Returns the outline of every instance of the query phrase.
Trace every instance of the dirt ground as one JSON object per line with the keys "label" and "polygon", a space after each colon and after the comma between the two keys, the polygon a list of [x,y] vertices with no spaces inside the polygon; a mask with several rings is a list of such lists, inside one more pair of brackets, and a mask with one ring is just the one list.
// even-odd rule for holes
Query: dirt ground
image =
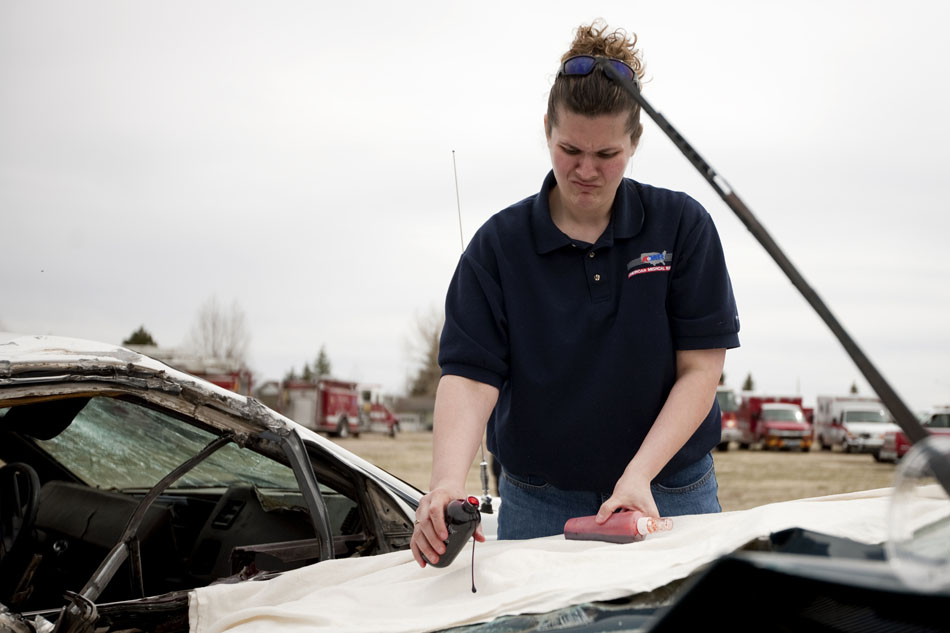
{"label": "dirt ground", "polygon": [[[808,453],[751,450],[743,451],[734,449],[726,452],[718,451],[713,453],[719,485],[719,499],[724,511],[739,510],[779,501],[888,487],[893,484],[895,465],[875,462],[870,455],[815,451]],[[393,439],[381,434],[364,433],[359,437],[333,441],[423,490],[427,490],[431,463],[431,432],[403,432]],[[467,489],[473,494],[482,494],[477,457],[467,478]],[[492,496],[498,495],[492,482]]]}

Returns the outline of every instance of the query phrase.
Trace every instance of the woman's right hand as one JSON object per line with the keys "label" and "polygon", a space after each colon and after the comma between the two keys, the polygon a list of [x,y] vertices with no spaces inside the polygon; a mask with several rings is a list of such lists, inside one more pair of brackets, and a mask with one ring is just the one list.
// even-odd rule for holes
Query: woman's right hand
{"label": "woman's right hand", "polygon": [[[466,477],[484,433],[486,423],[498,399],[498,388],[457,375],[446,375],[441,377],[437,391],[433,416],[433,461],[429,492],[420,499],[410,546],[416,562],[422,567],[427,566],[423,557],[435,564],[446,549],[444,541],[448,538],[445,516],[446,507],[452,500],[466,497],[465,488]],[[485,540],[480,525],[473,536],[479,543]]]}
{"label": "woman's right hand", "polygon": [[411,540],[411,549],[416,562],[422,567],[426,567],[426,560],[433,563],[438,562],[438,557],[446,551],[444,542],[448,537],[444,519],[446,506],[455,496],[444,489],[435,489],[423,496],[416,511],[416,516],[413,534]]}
{"label": "woman's right hand", "polygon": [[[448,538],[448,533],[445,521],[445,510],[448,503],[455,499],[467,497],[464,492],[451,492],[443,488],[437,488],[423,496],[416,511],[416,519],[410,545],[414,558],[421,568],[426,566],[426,560],[432,563],[437,563],[440,557],[446,550],[445,542]],[[484,538],[480,524],[474,535],[475,541],[484,542]]]}

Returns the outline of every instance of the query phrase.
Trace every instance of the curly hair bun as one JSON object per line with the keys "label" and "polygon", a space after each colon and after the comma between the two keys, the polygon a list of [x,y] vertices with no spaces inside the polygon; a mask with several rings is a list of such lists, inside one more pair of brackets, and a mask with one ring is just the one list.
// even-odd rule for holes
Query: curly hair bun
{"label": "curly hair bun", "polygon": [[597,19],[589,25],[582,25],[577,28],[574,39],[569,49],[562,57],[561,61],[577,55],[590,55],[614,58],[625,62],[632,67],[637,74],[638,78],[642,79],[645,67],[640,51],[636,46],[638,36],[634,33],[627,33],[624,29],[620,28],[608,32],[609,26],[601,19]]}
{"label": "curly hair bun", "polygon": [[[547,123],[546,133],[550,136],[552,127],[559,124],[559,111],[563,109],[590,117],[627,112],[627,127],[634,145],[638,143],[643,127],[640,121],[640,106],[623,88],[610,79],[602,72],[592,72],[586,75],[558,75],[549,93],[546,119]],[[604,21],[599,19],[588,25],[583,25],[577,28],[574,40],[570,48],[562,57],[562,61],[577,55],[589,55],[614,58],[627,63],[641,80],[644,73],[644,64],[636,47],[637,37],[621,29],[610,31]]]}

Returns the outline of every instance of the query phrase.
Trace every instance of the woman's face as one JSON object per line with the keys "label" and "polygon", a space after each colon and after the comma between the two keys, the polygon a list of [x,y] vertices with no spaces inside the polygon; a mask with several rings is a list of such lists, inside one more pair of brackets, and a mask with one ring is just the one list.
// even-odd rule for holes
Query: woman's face
{"label": "woman's face", "polygon": [[628,119],[627,113],[590,117],[562,109],[558,124],[552,127],[547,140],[558,187],[553,191],[569,214],[587,216],[600,216],[608,214],[628,163],[636,148],[626,127]]}

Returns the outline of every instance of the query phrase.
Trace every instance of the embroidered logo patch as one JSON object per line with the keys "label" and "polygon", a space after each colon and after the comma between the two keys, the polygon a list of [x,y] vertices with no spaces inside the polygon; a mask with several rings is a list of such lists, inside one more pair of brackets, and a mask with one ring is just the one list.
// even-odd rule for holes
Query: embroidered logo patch
{"label": "embroidered logo patch", "polygon": [[664,251],[658,252],[641,253],[640,257],[632,260],[627,265],[628,279],[636,275],[654,272],[668,272],[671,268],[672,252]]}

